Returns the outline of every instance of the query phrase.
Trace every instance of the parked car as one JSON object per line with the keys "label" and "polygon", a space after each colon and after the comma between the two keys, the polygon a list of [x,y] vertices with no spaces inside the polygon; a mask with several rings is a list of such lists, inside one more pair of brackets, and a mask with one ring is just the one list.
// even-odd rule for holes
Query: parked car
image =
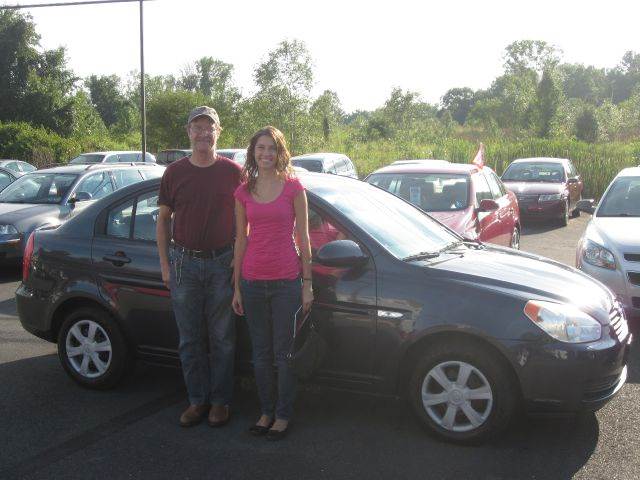
{"label": "parked car", "polygon": [[162,150],[157,153],[156,158],[157,163],[163,165],[167,165],[187,156],[191,156],[192,150],[190,149],[165,149],[167,150]]}
{"label": "parked car", "polygon": [[583,182],[572,162],[568,159],[550,158],[527,158],[514,160],[503,173],[502,180],[508,189],[516,193],[522,218],[532,218],[557,219],[564,227],[568,224],[570,215],[579,216],[579,211],[576,207],[578,201],[582,198]]}
{"label": "parked car", "polygon": [[63,221],[88,205],[90,201],[101,198],[127,185],[147,179],[161,176],[165,169],[155,164],[149,165],[75,165],[39,170],[23,175],[0,192],[0,259],[22,258],[25,245],[30,233],[39,228],[59,225]]}
{"label": "parked car", "polygon": [[69,161],[69,165],[82,165],[102,163],[156,163],[156,157],[149,152],[145,152],[145,157],[142,161],[142,151],[108,151],[106,152],[96,152],[84,153]]}
{"label": "parked car", "polygon": [[336,153],[314,153],[296,156],[291,158],[292,165],[304,168],[311,172],[326,173],[355,178],[358,178],[357,171],[351,159],[345,155]]}
{"label": "parked car", "polygon": [[8,168],[0,166],[0,192],[19,177],[23,175],[23,173],[17,172]]}
{"label": "parked car", "polygon": [[8,169],[20,175],[26,173],[36,170],[35,166],[27,162],[19,160],[9,159],[2,159],[0,162],[0,167]]}
{"label": "parked car", "polygon": [[[374,186],[351,179],[308,173],[299,176],[308,193],[310,234],[313,256],[314,307],[311,314],[328,349],[315,375],[318,381],[366,392],[408,396],[419,419],[434,433],[453,442],[475,442],[492,437],[504,428],[522,405],[529,412],[558,414],[597,409],[613,397],[625,382],[629,336],[624,316],[608,289],[590,277],[558,263],[511,249],[467,242],[411,204]],[[169,293],[162,281],[155,239],[159,178],[130,186],[96,202],[54,230],[39,230],[29,237],[24,259],[23,280],[16,293],[18,316],[27,331],[58,344],[59,359],[68,375],[84,387],[103,388],[115,385],[137,357],[157,363],[178,364],[178,335]],[[250,369],[250,343],[245,322],[238,317],[237,368]]]}
{"label": "parked car", "polygon": [[236,162],[242,166],[244,166],[245,160],[246,162],[247,149],[239,149],[216,149],[216,153],[232,160]]}
{"label": "parked car", "polygon": [[439,160],[402,160],[377,170],[368,176],[365,181],[395,194],[417,206],[467,239],[478,239],[483,242],[488,242],[519,249],[521,229],[518,204],[515,195],[507,190],[498,177],[489,167],[479,168],[472,164],[460,164]]}
{"label": "parked car", "polygon": [[628,315],[640,319],[640,167],[623,169],[613,180],[606,190],[598,205],[594,205],[592,200],[584,200],[578,203],[578,208],[593,215],[578,245],[576,256],[576,267],[602,282],[612,290],[624,307]]}

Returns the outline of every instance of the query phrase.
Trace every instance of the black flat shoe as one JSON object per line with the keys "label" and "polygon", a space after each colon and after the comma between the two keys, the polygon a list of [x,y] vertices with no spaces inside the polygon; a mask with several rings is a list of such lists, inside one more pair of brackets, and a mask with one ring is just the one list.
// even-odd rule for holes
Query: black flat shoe
{"label": "black flat shoe", "polygon": [[288,425],[284,430],[279,430],[269,429],[266,435],[266,439],[270,441],[279,441],[285,438],[289,430],[289,429]]}
{"label": "black flat shoe", "polygon": [[261,426],[256,424],[251,426],[248,430],[249,433],[255,436],[263,436],[267,434],[270,430],[270,429],[274,422],[273,423],[273,419],[267,426]]}

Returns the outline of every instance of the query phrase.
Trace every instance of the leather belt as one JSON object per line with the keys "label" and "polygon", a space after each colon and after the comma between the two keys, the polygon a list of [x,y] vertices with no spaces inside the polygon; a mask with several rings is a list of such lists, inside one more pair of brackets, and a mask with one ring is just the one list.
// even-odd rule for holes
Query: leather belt
{"label": "leather belt", "polygon": [[189,249],[175,243],[172,243],[173,248],[177,251],[185,255],[196,258],[211,259],[216,258],[225,254],[231,251],[232,247],[229,245],[216,249],[212,250],[199,250]]}

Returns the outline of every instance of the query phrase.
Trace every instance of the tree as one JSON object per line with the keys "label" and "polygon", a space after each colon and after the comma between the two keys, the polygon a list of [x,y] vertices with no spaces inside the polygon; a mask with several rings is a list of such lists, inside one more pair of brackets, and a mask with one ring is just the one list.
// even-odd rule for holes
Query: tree
{"label": "tree", "polygon": [[336,92],[329,90],[325,90],[313,103],[310,109],[310,113],[314,123],[314,128],[321,125],[324,139],[328,140],[331,132],[342,120],[344,113],[342,109],[340,100]]}
{"label": "tree", "polygon": [[118,122],[122,122],[129,117],[130,111],[134,107],[121,91],[120,79],[117,75],[105,76],[100,76],[92,75],[86,79],[85,84],[89,91],[91,102],[99,114],[106,126],[110,127]]}
{"label": "tree", "polygon": [[577,118],[575,127],[576,129],[576,137],[580,140],[592,143],[596,142],[598,138],[598,122],[593,107],[586,107],[583,111]]}
{"label": "tree", "polygon": [[544,41],[536,40],[520,40],[510,44],[505,48],[504,61],[504,66],[506,74],[518,74],[526,70],[532,71],[539,75],[545,70],[555,67],[560,61],[561,50],[554,46]]}
{"label": "tree", "polygon": [[606,97],[608,88],[606,78],[606,73],[604,69],[599,69],[592,66],[586,66],[579,64],[563,64],[558,67],[559,74],[562,79],[562,88],[564,95],[568,98],[574,98],[581,99],[594,105],[600,104]]}
{"label": "tree", "polygon": [[473,89],[466,88],[453,88],[447,91],[441,99],[441,106],[443,111],[449,112],[452,118],[461,125],[465,123],[467,117],[476,100]]}
{"label": "tree", "polygon": [[562,93],[557,80],[553,72],[549,70],[545,70],[537,89],[537,125],[538,135],[545,138],[549,136],[551,129],[551,124],[557,112],[561,101]]}

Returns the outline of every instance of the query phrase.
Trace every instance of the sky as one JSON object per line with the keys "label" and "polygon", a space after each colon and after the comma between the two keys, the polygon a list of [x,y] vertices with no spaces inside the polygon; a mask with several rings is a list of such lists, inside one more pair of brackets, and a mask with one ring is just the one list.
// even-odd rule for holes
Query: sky
{"label": "sky", "polygon": [[[314,68],[314,96],[328,89],[336,91],[345,111],[370,110],[382,106],[394,87],[418,92],[424,101],[436,103],[448,89],[455,87],[488,88],[493,80],[502,73],[504,48],[511,42],[526,39],[543,40],[561,49],[563,61],[612,68],[618,64],[626,50],[640,51],[640,0],[581,1],[565,0],[507,1],[421,0],[326,0],[309,2],[298,0],[249,1],[155,0],[144,4],[145,71],[149,74],[179,74],[185,66],[204,56],[210,56],[234,65],[235,81],[246,97],[254,92],[253,71],[282,40],[302,40],[311,54]],[[68,64],[78,76],[117,74],[123,77],[140,68],[138,3],[28,9],[36,24],[43,48],[67,47]],[[54,0],[21,0],[22,4],[49,3]],[[15,5],[14,0],[0,0],[1,5]]]}

